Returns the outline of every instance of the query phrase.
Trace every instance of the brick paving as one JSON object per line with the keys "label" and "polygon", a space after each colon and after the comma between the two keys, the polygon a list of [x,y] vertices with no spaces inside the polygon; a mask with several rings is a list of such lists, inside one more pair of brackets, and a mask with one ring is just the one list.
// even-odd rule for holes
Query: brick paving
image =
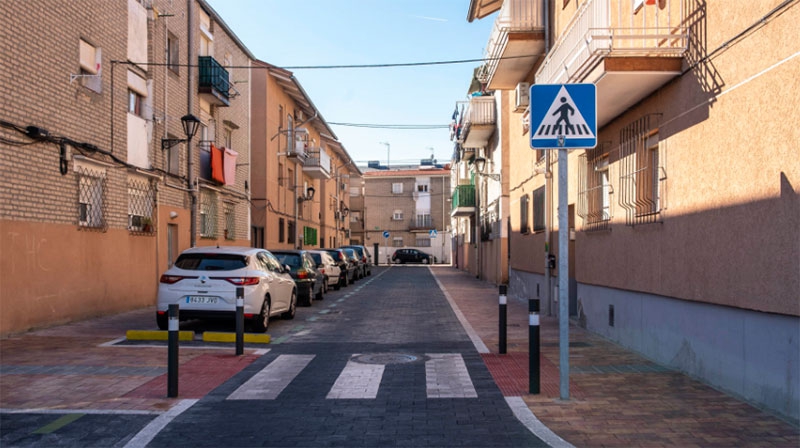
{"label": "brick paving", "polygon": [[[559,400],[559,374],[558,321],[543,316],[541,330],[541,394],[528,395],[528,349],[527,303],[508,297],[508,354],[498,355],[497,288],[457,269],[435,266],[432,270],[491,353],[480,355],[503,395],[521,397],[536,416],[554,432],[577,447],[624,446],[715,446],[800,447],[800,428],[675,371],[654,364],[640,356],[573,325],[570,329],[570,401]],[[0,409],[97,410],[166,412],[181,400],[166,398],[166,357],[164,348],[100,346],[124,335],[127,329],[155,327],[151,308],[34,331],[0,340]],[[181,377],[191,376],[193,380],[180,381],[181,398],[202,397],[259,358],[248,348],[242,358],[182,345],[180,352]],[[413,331],[394,326],[381,334],[386,343]],[[203,374],[210,363],[219,369],[219,375]],[[357,340],[364,328],[353,327],[349,336]],[[307,336],[297,333],[292,339],[302,342]]]}
{"label": "brick paving", "polygon": [[528,394],[528,320],[527,301],[508,299],[507,355],[499,355],[498,302],[498,288],[452,268],[434,267],[433,271],[490,351],[482,357],[505,396],[520,396],[540,421],[565,440],[578,447],[626,447],[635,446],[658,447],[800,447],[800,428],[680,373],[652,363],[636,354],[574,325],[570,325],[570,401],[560,401],[558,375],[559,353],[558,341],[559,333],[557,318],[543,317],[540,329],[541,347],[541,393],[537,395]]}

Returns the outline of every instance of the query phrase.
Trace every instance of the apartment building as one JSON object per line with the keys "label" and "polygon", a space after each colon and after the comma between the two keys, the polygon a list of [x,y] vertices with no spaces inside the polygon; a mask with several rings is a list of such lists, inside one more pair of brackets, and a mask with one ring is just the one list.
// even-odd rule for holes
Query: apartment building
{"label": "apartment building", "polygon": [[347,219],[350,197],[348,190],[349,179],[361,174],[344,147],[339,141],[292,72],[261,61],[255,61],[252,76],[253,85],[252,104],[252,202],[251,206],[253,246],[270,249],[337,247],[349,243],[349,223]]}
{"label": "apartment building", "polygon": [[450,165],[440,168],[432,166],[417,169],[393,169],[365,171],[363,175],[364,183],[363,215],[364,223],[364,245],[370,247],[379,244],[379,259],[375,262],[386,263],[395,249],[406,247],[413,247],[435,256],[439,263],[449,263],[451,259],[450,220],[448,214],[450,209],[451,183]]}
{"label": "apartment building", "polygon": [[[726,3],[667,0],[556,0],[471,0],[467,17],[470,22],[492,15],[495,25],[487,45],[487,62],[478,75],[497,104],[496,146],[514,162],[501,167],[509,204],[509,294],[541,301],[542,313],[557,315],[555,280],[561,274],[569,277],[570,314],[583,326],[664,365],[679,370],[797,422],[800,417],[800,397],[796,380],[800,375],[800,200],[800,160],[795,144],[799,114],[795,105],[800,95],[800,51],[795,24],[800,17],[798,1],[763,0],[748,3],[747,8],[732,8]],[[539,123],[530,123],[530,84],[593,83],[597,88],[597,147],[568,153],[568,222],[558,222],[555,206],[558,202],[556,150],[530,150],[530,140]],[[569,257],[568,272],[560,272],[546,260],[548,255]],[[568,232],[568,254],[557,253],[558,232]]]}
{"label": "apartment building", "polygon": [[[252,56],[214,11],[202,0],[122,0],[102,2],[83,0],[32,7],[27,1],[11,0],[0,11],[4,26],[0,34],[6,45],[0,63],[4,88],[0,105],[0,165],[6,185],[0,191],[0,335],[45,325],[146,306],[155,303],[159,276],[183,249],[196,245],[249,243],[249,67]],[[195,131],[187,139],[185,128]]]}

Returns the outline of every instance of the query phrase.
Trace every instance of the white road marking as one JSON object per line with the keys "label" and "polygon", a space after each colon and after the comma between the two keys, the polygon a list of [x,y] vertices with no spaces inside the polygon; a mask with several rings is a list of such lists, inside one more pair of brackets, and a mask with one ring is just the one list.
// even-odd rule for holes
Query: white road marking
{"label": "white road marking", "polygon": [[472,382],[461,354],[448,354],[426,354],[430,359],[425,362],[427,395],[428,398],[477,398],[477,393]]}
{"label": "white road marking", "polygon": [[385,367],[384,365],[359,363],[349,360],[326,397],[328,399],[376,399]]}
{"label": "white road marking", "polygon": [[521,397],[504,397],[507,403],[518,420],[526,426],[532,433],[550,446],[556,448],[573,448],[575,447],[554,433],[541,422],[533,413]]}
{"label": "white road marking", "polygon": [[147,446],[158,434],[166,426],[179,415],[197,402],[199,400],[193,399],[182,400],[175,406],[153,420],[131,439],[125,446],[125,448],[138,448]]}
{"label": "white road marking", "polygon": [[281,355],[243,384],[226,399],[232,400],[251,400],[255,399],[270,400],[275,399],[302,370],[308,365],[315,355]]}

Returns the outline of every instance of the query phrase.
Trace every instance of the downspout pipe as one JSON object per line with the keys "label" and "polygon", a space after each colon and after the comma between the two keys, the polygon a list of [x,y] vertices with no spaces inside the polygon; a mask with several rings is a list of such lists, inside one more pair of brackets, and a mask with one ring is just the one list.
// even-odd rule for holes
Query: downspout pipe
{"label": "downspout pipe", "polygon": [[[196,83],[195,72],[192,66],[192,61],[196,60],[195,49],[195,30],[193,25],[193,21],[195,14],[195,0],[187,0],[187,33],[188,37],[187,42],[187,57],[189,62],[188,66],[187,106],[188,113],[193,113],[194,107],[194,95],[197,90]],[[196,247],[197,231],[198,198],[196,174],[194,164],[195,151],[191,141],[187,141],[187,153],[188,187],[190,198],[190,247]]]}

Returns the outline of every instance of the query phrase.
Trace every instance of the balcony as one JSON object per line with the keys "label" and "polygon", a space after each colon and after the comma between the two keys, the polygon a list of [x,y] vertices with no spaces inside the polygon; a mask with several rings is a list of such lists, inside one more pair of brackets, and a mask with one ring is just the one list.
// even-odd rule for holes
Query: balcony
{"label": "balcony", "polygon": [[303,166],[303,172],[313,178],[318,179],[331,179],[331,164],[330,157],[323,147],[319,147],[317,148],[310,148],[306,151]]}
{"label": "balcony", "polygon": [[409,231],[414,232],[427,232],[431,230],[435,229],[431,215],[418,215],[415,219],[411,219],[409,226]]}
{"label": "balcony", "polygon": [[594,83],[597,87],[597,125],[601,127],[675,77],[680,75],[683,59],[688,43],[688,32],[684,24],[685,17],[684,4],[681,0],[666,0],[664,8],[656,5],[640,5],[635,7],[633,2],[620,2],[608,0],[588,0],[582,5],[555,44],[536,74],[535,82],[539,84]]}
{"label": "balcony", "polygon": [[452,196],[452,206],[451,217],[462,217],[473,216],[475,213],[475,185],[460,185],[456,187]]}
{"label": "balcony", "polygon": [[470,99],[462,117],[463,127],[459,135],[458,141],[464,148],[481,148],[487,146],[489,139],[494,132],[496,123],[496,109],[495,98],[492,96],[477,96]]}
{"label": "balcony", "polygon": [[230,96],[230,84],[228,71],[219,64],[213,57],[207,56],[200,56],[198,64],[199,66],[199,85],[198,92],[200,96],[214,105],[219,106],[228,107]]}
{"label": "balcony", "polygon": [[485,51],[486,69],[483,82],[487,82],[489,90],[511,90],[515,88],[517,83],[525,81],[531,73],[545,57],[545,47],[543,2],[539,0],[505,0],[496,19]]}

